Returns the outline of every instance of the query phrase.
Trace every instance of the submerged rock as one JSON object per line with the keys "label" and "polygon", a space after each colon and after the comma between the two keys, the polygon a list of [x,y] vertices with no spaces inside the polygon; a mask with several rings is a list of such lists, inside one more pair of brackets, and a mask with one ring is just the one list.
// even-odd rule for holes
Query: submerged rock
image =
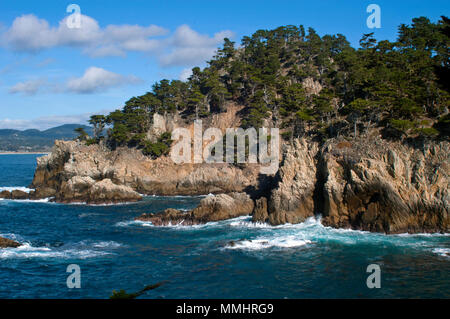
{"label": "submerged rock", "polygon": [[16,248],[20,246],[21,246],[21,244],[17,242],[6,238],[0,237],[0,248]]}
{"label": "submerged rock", "polygon": [[254,206],[253,200],[246,193],[232,193],[228,194],[210,195],[201,200],[200,205],[191,211],[182,211],[174,209],[167,209],[161,213],[153,214],[144,214],[136,218],[136,220],[151,222],[154,226],[177,225],[181,225],[185,226],[203,224],[208,222],[224,220],[249,215],[252,213]]}

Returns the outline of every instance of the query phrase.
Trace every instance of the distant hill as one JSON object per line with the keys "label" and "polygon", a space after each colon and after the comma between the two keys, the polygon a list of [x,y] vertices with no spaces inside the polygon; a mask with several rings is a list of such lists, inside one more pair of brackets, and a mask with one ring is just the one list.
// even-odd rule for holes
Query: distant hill
{"label": "distant hill", "polygon": [[56,139],[65,140],[73,140],[77,135],[73,130],[78,127],[83,127],[88,134],[92,136],[92,128],[86,125],[74,124],[66,124],[42,131],[35,129],[30,129],[22,131],[11,129],[0,129],[0,151],[8,151],[31,152],[50,151]]}

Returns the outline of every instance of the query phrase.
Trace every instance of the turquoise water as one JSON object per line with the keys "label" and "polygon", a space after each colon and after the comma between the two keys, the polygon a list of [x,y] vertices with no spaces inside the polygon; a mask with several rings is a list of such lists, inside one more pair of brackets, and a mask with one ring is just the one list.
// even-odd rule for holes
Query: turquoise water
{"label": "turquoise water", "polygon": [[[140,203],[107,206],[65,205],[46,201],[20,201],[0,200],[0,235],[23,242],[23,246],[17,249],[0,249],[0,298],[107,298],[113,290],[123,289],[132,292],[159,281],[167,281],[162,287],[144,294],[143,298],[397,298],[450,298],[450,235],[385,235],[323,227],[318,219],[310,219],[303,224],[272,227],[262,224],[253,224],[248,217],[191,227],[174,226],[158,228],[146,223],[133,222],[133,218],[145,212],[157,212],[169,207],[187,209],[195,207],[202,197],[147,197]],[[0,189],[26,187],[32,180],[37,155],[0,155]],[[381,268],[381,289],[368,289],[366,283],[368,264],[378,264]],[[81,271],[81,289],[69,289],[66,285],[68,264],[79,264]],[[240,240],[234,247],[228,245],[231,240]]]}

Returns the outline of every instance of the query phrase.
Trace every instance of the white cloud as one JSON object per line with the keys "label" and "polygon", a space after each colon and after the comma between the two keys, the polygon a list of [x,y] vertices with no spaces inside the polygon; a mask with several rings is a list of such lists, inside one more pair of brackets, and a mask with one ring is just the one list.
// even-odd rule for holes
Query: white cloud
{"label": "white cloud", "polygon": [[104,91],[110,88],[124,85],[136,83],[140,81],[137,77],[133,76],[125,76],[111,72],[101,68],[95,67],[91,67],[87,69],[82,77],[70,79],[67,83],[67,90],[71,92],[84,94],[97,92]]}
{"label": "white cloud", "polygon": [[1,41],[3,45],[15,51],[26,52],[35,52],[55,47],[66,46],[79,47],[83,48],[85,53],[98,55],[98,51],[102,52],[106,52],[105,48],[113,48],[108,55],[123,55],[127,51],[146,51],[154,48],[154,42],[149,39],[149,37],[161,36],[168,32],[164,28],[153,25],[145,27],[134,25],[110,25],[105,28],[101,28],[96,20],[86,15],[81,15],[81,28],[69,28],[67,25],[67,17],[60,21],[58,27],[51,27],[45,19],[40,19],[32,14],[19,16],[14,20],[10,28],[5,31],[1,37]]}
{"label": "white cloud", "polygon": [[41,91],[45,91],[55,93],[62,93],[66,92],[80,94],[86,94],[104,92],[111,88],[132,84],[140,83],[142,80],[135,76],[131,75],[125,76],[94,66],[87,69],[81,77],[68,79],[65,83],[49,83],[46,79],[40,78],[17,83],[9,89],[9,94],[14,94],[21,93],[27,95],[34,95]]}
{"label": "white cloud", "polygon": [[230,31],[224,31],[217,33],[212,37],[199,33],[192,29],[187,25],[183,25],[178,27],[172,36],[167,41],[169,53],[164,55],[160,59],[161,64],[165,66],[174,66],[193,65],[202,63],[211,58],[214,54],[218,46],[222,44],[224,38],[228,37],[229,38],[233,37],[233,33]]}
{"label": "white cloud", "polygon": [[92,57],[119,56],[125,57],[128,52],[143,52],[155,56],[162,66],[175,66],[179,65],[188,66],[202,63],[211,58],[216,48],[220,45],[225,37],[233,37],[233,33],[227,30],[216,33],[212,36],[201,34],[186,25],[181,25],[171,34],[165,28],[154,25],[145,26],[133,25],[109,25],[102,28],[96,20],[86,15],[81,15],[81,28],[68,28],[66,22],[69,16],[59,22],[58,26],[52,26],[44,19],[40,19],[31,13],[16,18],[10,27],[0,35],[0,45],[14,51],[25,52],[36,52],[57,47],[73,47],[81,49],[83,53]]}
{"label": "white cloud", "polygon": [[22,93],[26,95],[35,95],[40,89],[46,85],[46,80],[44,79],[34,79],[36,80],[31,80],[17,83],[9,89],[9,93],[14,94],[18,93]]}

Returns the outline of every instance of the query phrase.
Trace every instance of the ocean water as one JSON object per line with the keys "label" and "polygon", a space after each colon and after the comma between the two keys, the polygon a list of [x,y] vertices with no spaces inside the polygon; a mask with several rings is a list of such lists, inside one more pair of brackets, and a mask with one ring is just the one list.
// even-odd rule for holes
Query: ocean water
{"label": "ocean water", "polygon": [[[253,224],[248,217],[190,227],[173,226],[167,227],[155,227],[148,223],[134,222],[133,218],[145,212],[156,212],[168,208],[191,209],[197,205],[202,197],[146,197],[144,201],[130,204],[93,206],[78,204],[67,205],[52,203],[47,200],[33,201],[0,200],[0,235],[25,244],[18,249],[0,249],[0,298],[108,298],[114,290],[124,289],[128,292],[134,292],[156,282],[165,281],[164,285],[145,294],[139,298],[420,298],[450,298],[450,236],[441,234],[389,235],[347,230],[338,230],[322,226],[319,218],[306,220],[303,224],[273,227],[263,224]],[[32,179],[37,155],[0,155],[0,189],[26,189]],[[81,270],[81,289],[69,289],[65,283],[69,274],[66,270],[69,264],[78,264]],[[369,275],[366,271],[369,264],[378,264],[381,269],[381,288],[368,289],[366,280]]]}

